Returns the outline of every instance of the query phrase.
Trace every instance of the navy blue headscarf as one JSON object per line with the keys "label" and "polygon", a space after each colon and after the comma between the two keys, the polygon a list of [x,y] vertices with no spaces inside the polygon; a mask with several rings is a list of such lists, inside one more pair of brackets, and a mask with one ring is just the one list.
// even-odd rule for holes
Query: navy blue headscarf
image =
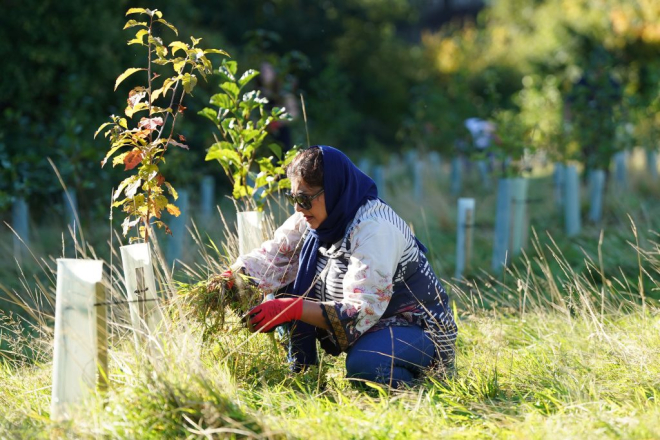
{"label": "navy blue headscarf", "polygon": [[320,148],[323,156],[324,188],[325,205],[328,216],[317,229],[310,229],[302,248],[299,260],[299,269],[294,283],[293,294],[297,296],[303,295],[312,285],[316,271],[318,249],[321,243],[333,244],[343,237],[347,228],[354,218],[359,208],[367,202],[378,198],[377,188],[375,182],[352,163],[346,155],[333,147],[325,146],[314,146],[310,148]]}

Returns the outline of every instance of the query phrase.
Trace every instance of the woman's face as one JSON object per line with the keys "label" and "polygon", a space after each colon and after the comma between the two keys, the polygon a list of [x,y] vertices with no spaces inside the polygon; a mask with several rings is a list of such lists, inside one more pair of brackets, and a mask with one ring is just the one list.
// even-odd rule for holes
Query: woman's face
{"label": "woman's face", "polygon": [[[317,229],[328,216],[325,204],[325,194],[321,193],[320,195],[312,200],[310,209],[304,209],[298,204],[295,205],[295,210],[303,214],[310,228]],[[323,189],[320,187],[310,187],[300,176],[295,176],[290,179],[291,183],[291,194],[298,195],[313,196]]]}

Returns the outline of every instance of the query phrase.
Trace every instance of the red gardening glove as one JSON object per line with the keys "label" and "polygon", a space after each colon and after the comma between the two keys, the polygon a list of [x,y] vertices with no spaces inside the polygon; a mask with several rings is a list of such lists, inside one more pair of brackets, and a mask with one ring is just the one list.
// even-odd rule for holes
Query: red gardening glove
{"label": "red gardening glove", "polygon": [[285,298],[269,300],[255,307],[248,312],[248,328],[253,332],[267,332],[271,331],[276,327],[287,322],[300,319],[302,315],[303,305],[303,300],[301,296],[297,298]]}

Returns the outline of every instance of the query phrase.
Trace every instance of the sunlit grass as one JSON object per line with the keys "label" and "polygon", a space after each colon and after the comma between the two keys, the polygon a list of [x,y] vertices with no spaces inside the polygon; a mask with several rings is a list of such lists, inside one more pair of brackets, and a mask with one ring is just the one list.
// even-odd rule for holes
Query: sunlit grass
{"label": "sunlit grass", "polygon": [[[229,310],[224,328],[202,342],[203,325],[191,317],[171,289],[164,292],[171,322],[149,349],[137,348],[128,328],[127,308],[111,308],[109,379],[109,391],[96,394],[74,410],[70,421],[50,421],[53,272],[46,257],[30,270],[44,271],[40,286],[27,282],[35,275],[25,272],[22,283],[4,291],[14,293],[17,306],[33,311],[33,331],[27,339],[4,314],[0,336],[10,350],[0,362],[0,438],[306,438],[323,439],[356,438],[374,439],[485,438],[538,439],[575,438],[647,439],[660,437],[660,314],[657,299],[660,294],[660,249],[657,231],[657,189],[608,200],[604,234],[599,225],[587,225],[581,237],[569,240],[561,237],[561,226],[551,219],[552,199],[542,212],[530,212],[530,222],[535,228],[526,251],[501,275],[490,275],[490,234],[486,229],[476,234],[473,266],[466,279],[451,280],[455,234],[455,198],[428,185],[424,212],[405,195],[410,185],[404,182],[390,203],[409,220],[431,249],[435,268],[449,290],[459,327],[456,373],[446,379],[428,375],[409,389],[395,390],[375,385],[360,388],[344,378],[344,357],[323,356],[321,365],[296,375],[287,370],[285,349],[276,337],[249,333]],[[203,229],[192,230],[190,253],[196,255],[192,262],[175,270],[173,278],[197,282],[221,270],[237,254],[230,217],[216,221],[224,233],[223,240],[209,240]],[[488,222],[494,207],[494,193],[478,193],[477,222]],[[123,282],[116,253],[113,258],[111,298],[122,298]],[[549,192],[547,180],[532,189],[542,194]],[[156,268],[162,284],[168,279],[160,262]],[[22,355],[14,352],[20,347],[28,348]]]}

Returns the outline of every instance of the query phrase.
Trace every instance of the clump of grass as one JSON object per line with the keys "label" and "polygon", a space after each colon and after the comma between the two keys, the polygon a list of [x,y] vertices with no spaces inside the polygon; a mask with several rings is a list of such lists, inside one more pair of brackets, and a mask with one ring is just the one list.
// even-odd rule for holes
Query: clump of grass
{"label": "clump of grass", "polygon": [[201,324],[203,341],[207,341],[211,338],[216,336],[227,327],[227,310],[235,315],[242,316],[249,310],[260,303],[263,298],[263,294],[249,277],[239,272],[235,277],[234,286],[228,287],[228,279],[222,275],[213,275],[208,279],[193,284],[177,283],[177,289],[178,295],[176,301],[177,305],[176,310],[182,310],[186,317]]}

